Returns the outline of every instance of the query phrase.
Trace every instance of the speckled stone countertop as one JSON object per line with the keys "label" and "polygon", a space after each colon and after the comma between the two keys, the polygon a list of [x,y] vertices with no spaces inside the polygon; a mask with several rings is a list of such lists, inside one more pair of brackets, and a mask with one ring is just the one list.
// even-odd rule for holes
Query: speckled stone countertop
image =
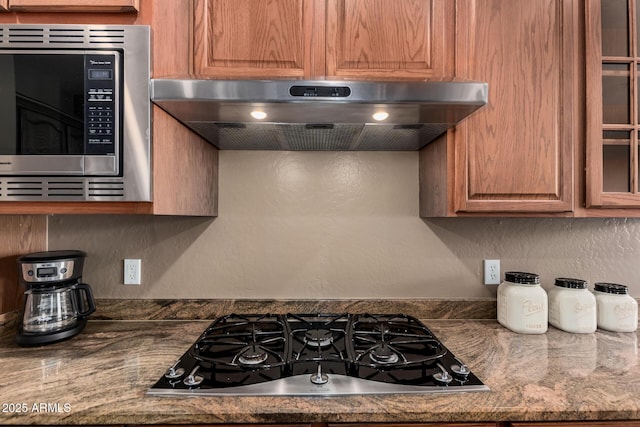
{"label": "speckled stone countertop", "polygon": [[0,338],[0,358],[3,368],[0,384],[0,424],[144,424],[366,422],[434,422],[540,420],[607,420],[640,419],[640,366],[638,362],[638,341],[636,333],[619,334],[599,331],[594,334],[579,335],[566,333],[553,328],[543,335],[520,335],[506,330],[494,320],[449,320],[424,320],[426,325],[492,389],[488,392],[324,397],[149,397],[144,393],[195,340],[208,324],[209,320],[92,320],[80,335],[64,342],[37,348],[20,348],[14,344],[13,333],[5,330]]}

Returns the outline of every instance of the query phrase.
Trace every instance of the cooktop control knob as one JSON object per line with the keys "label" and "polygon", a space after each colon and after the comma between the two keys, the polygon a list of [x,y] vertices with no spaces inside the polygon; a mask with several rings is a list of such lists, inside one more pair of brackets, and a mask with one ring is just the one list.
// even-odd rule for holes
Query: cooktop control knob
{"label": "cooktop control knob", "polygon": [[319,385],[326,384],[328,381],[328,375],[327,375],[322,372],[322,368],[320,364],[318,364],[318,368],[316,373],[312,374],[310,377],[310,381],[314,384]]}
{"label": "cooktop control knob", "polygon": [[470,374],[470,371],[466,365],[462,364],[452,364],[450,368],[454,376],[464,379]]}
{"label": "cooktop control knob", "polygon": [[180,362],[181,361],[178,361],[166,371],[165,376],[168,379],[175,379],[179,378],[183,376],[185,372],[185,369],[181,367],[177,367]]}
{"label": "cooktop control knob", "polygon": [[450,383],[453,379],[453,378],[448,372],[442,365],[438,363],[437,366],[441,371],[442,372],[434,373],[433,377],[435,381],[444,385],[446,385]]}
{"label": "cooktop control knob", "polygon": [[200,367],[201,366],[196,366],[184,380],[184,384],[190,387],[194,387],[199,385],[203,382],[204,378],[203,376],[197,373]]}

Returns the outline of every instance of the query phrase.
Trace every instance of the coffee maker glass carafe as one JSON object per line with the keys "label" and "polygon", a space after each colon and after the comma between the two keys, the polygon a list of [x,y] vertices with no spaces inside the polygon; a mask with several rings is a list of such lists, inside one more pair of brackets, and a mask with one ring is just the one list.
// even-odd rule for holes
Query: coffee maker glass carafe
{"label": "coffee maker glass carafe", "polygon": [[86,253],[79,251],[50,251],[30,254],[18,258],[20,280],[25,288],[23,317],[16,336],[17,343],[24,346],[30,346],[48,344],[72,337],[82,331],[89,315],[96,310],[90,286],[82,282],[82,270]]}
{"label": "coffee maker glass carafe", "polygon": [[79,283],[68,287],[54,288],[32,288],[25,292],[26,298],[22,326],[24,332],[39,333],[46,333],[68,329],[76,324],[79,317],[86,317],[95,310],[90,286]]}

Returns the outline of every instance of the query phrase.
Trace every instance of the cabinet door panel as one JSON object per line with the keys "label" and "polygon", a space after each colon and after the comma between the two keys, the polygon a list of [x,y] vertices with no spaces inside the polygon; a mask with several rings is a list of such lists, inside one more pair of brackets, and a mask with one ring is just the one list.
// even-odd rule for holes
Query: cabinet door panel
{"label": "cabinet door panel", "polygon": [[599,0],[589,0],[585,2],[586,70],[586,207],[621,208],[640,208],[640,109],[640,93],[637,88],[640,81],[640,42],[637,34],[640,23],[637,1],[620,0],[603,2]]}
{"label": "cabinet door panel", "polygon": [[313,63],[317,58],[312,57],[312,52],[323,32],[314,30],[323,28],[324,16],[314,16],[318,11],[320,2],[315,0],[195,0],[194,38],[195,73],[202,76],[236,78],[263,77],[304,77],[312,73]]}
{"label": "cabinet door panel", "polygon": [[640,421],[582,421],[584,422],[576,421],[572,421],[570,422],[518,422],[510,423],[510,427],[640,427]]}
{"label": "cabinet door panel", "polygon": [[374,77],[404,78],[408,77],[419,78],[451,76],[453,56],[451,52],[453,36],[453,10],[454,2],[450,0],[395,0],[391,8],[389,0],[328,0],[327,7],[327,75],[359,78]]}
{"label": "cabinet door panel", "polygon": [[460,38],[458,76],[489,82],[489,101],[487,105],[464,121],[456,130],[456,211],[562,212],[572,210],[572,155],[574,87],[573,70],[574,60],[575,6],[572,1],[540,0],[458,0]]}
{"label": "cabinet door panel", "polygon": [[8,0],[0,0],[0,12],[5,11],[8,9]]}

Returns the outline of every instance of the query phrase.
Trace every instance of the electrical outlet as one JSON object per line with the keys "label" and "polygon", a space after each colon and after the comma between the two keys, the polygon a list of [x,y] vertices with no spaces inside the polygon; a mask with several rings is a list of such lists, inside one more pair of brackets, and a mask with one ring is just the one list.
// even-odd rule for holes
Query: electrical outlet
{"label": "electrical outlet", "polygon": [[484,285],[496,285],[500,284],[500,260],[484,260]]}
{"label": "electrical outlet", "polygon": [[124,259],[124,285],[141,285],[141,259]]}

